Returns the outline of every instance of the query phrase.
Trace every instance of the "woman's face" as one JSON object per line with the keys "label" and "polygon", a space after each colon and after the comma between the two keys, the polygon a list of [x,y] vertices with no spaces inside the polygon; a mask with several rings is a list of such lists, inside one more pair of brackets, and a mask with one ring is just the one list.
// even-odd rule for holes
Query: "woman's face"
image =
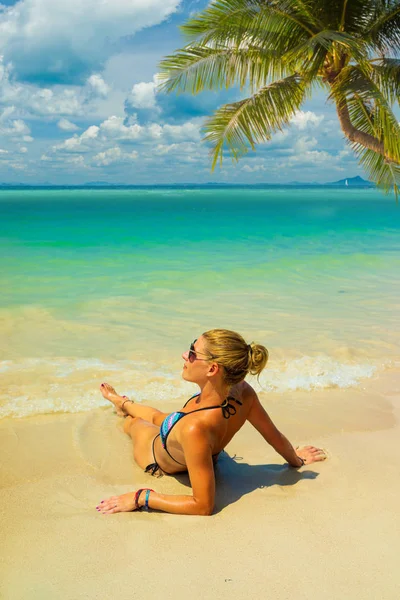
{"label": "woman's face", "polygon": [[212,362],[210,355],[205,346],[205,341],[202,336],[191,344],[189,349],[182,354],[184,361],[182,376],[184,380],[201,384],[207,377],[207,373],[209,373]]}

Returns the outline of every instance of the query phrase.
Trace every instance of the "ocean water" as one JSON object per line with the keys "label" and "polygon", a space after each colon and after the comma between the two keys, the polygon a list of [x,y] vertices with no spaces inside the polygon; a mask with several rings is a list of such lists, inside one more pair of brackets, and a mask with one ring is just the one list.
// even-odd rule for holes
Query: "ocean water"
{"label": "ocean water", "polygon": [[181,380],[182,352],[205,330],[220,326],[237,330],[247,339],[264,343],[270,351],[270,363],[255,387],[263,391],[309,390],[363,385],[366,379],[400,362],[399,276],[400,268],[400,208],[393,199],[374,190],[290,189],[152,189],[142,190],[50,190],[2,191],[0,197],[0,417],[87,410],[106,403],[97,392],[100,381],[110,381],[120,392],[154,404],[186,397],[194,388]]}

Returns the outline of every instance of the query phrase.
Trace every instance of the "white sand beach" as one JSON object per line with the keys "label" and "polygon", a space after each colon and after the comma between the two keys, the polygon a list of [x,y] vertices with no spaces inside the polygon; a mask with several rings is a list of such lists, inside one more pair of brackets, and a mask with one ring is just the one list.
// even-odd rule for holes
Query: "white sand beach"
{"label": "white sand beach", "polygon": [[311,443],[326,448],[329,459],[297,471],[289,468],[250,426],[245,426],[233,440],[217,465],[217,502],[212,517],[183,516],[152,512],[101,516],[94,507],[103,498],[147,485],[166,493],[182,493],[188,486],[187,476],[151,478],[134,465],[129,438],[121,432],[121,422],[109,407],[78,414],[58,414],[3,420],[0,425],[1,477],[1,598],[5,600],[89,599],[168,598],[190,597],[194,599],[267,597],[276,600],[320,598],[326,600],[397,600],[399,591],[398,556],[400,550],[398,458],[400,403],[400,372],[393,370],[367,382],[364,388],[296,393],[272,394],[262,396],[263,403],[280,429],[297,445]]}

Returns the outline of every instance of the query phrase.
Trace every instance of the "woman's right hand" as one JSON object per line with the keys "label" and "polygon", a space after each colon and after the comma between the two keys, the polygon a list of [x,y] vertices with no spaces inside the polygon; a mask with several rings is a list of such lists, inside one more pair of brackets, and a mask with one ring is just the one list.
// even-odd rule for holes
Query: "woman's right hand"
{"label": "woman's right hand", "polygon": [[296,447],[295,451],[298,457],[302,459],[306,465],[316,462],[326,460],[327,456],[323,449],[312,446],[305,446],[303,447]]}
{"label": "woman's right hand", "polygon": [[96,510],[102,514],[112,514],[120,512],[130,512],[135,510],[135,500],[136,492],[131,492],[118,496],[113,496],[105,500],[102,500],[96,508]]}

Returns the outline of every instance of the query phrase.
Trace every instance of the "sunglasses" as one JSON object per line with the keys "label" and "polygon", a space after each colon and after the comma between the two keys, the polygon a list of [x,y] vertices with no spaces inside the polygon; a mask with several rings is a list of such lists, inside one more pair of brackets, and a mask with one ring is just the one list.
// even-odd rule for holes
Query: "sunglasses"
{"label": "sunglasses", "polygon": [[[200,360],[205,361],[212,359],[215,359],[216,357],[210,354],[206,354],[195,350],[194,345],[196,343],[197,339],[196,339],[191,343],[190,348],[188,354],[188,359],[190,363],[192,363],[196,360]],[[196,356],[199,354],[205,356],[209,357],[205,359],[201,359]]]}

